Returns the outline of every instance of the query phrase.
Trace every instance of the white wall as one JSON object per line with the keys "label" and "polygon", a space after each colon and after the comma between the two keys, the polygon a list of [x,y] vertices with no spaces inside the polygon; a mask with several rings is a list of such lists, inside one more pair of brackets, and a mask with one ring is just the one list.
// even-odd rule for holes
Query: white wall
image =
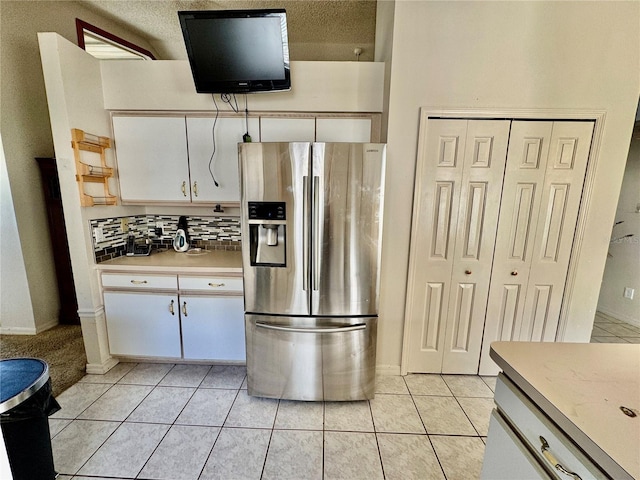
{"label": "white wall", "polygon": [[[87,360],[87,372],[92,373],[103,373],[116,363],[108,353],[106,329],[102,299],[96,271],[88,219],[103,216],[135,214],[138,210],[122,207],[98,207],[84,208],[80,206],[80,198],[73,150],[71,146],[71,128],[77,128],[94,135],[111,137],[110,118],[104,109],[100,66],[101,62],[55,33],[38,33],[39,44],[49,109],[69,247]],[[113,151],[107,150],[107,164],[114,165]],[[110,185],[115,189],[115,181]]]}
{"label": "white wall", "polygon": [[2,137],[0,136],[0,271],[0,328],[2,333],[19,334],[36,334],[36,328],[22,251],[19,241],[18,230],[14,210],[2,141]]}
{"label": "white wall", "polygon": [[640,2],[446,2],[401,0],[395,2],[392,70],[390,84],[387,188],[379,334],[378,364],[399,365],[401,356],[413,193],[420,107],[494,109],[604,109],[606,113],[603,136],[597,155],[599,160],[580,250],[573,297],[568,307],[569,324],[564,339],[568,341],[589,341],[609,239],[608,226],[612,224],[640,87],[640,29]]}
{"label": "white wall", "polygon": [[[640,205],[640,126],[637,126],[632,139],[617,207],[615,218],[616,222],[624,222],[612,228],[612,241],[609,247],[610,254],[607,258],[598,304],[598,310],[621,320],[640,326],[640,213],[638,209]],[[633,299],[623,298],[625,287],[633,288],[635,292]],[[630,234],[634,237],[622,238]]]}
{"label": "white wall", "polygon": [[[384,63],[376,62],[291,62],[291,79],[292,87],[290,91],[248,95],[249,111],[320,112],[381,112],[384,77]],[[160,61],[148,62],[110,61],[102,63],[105,108],[112,110],[180,110],[213,111],[215,107],[210,94],[197,94],[188,61]],[[239,99],[241,106],[245,100]]]}

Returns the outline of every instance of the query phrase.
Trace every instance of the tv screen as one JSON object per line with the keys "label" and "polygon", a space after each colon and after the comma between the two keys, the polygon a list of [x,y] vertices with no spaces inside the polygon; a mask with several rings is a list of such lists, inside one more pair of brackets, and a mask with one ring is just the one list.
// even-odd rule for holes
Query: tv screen
{"label": "tv screen", "polygon": [[204,11],[182,11],[178,13],[197,93],[242,93],[290,90],[290,73],[286,16],[285,9],[269,9],[267,10],[226,10]]}

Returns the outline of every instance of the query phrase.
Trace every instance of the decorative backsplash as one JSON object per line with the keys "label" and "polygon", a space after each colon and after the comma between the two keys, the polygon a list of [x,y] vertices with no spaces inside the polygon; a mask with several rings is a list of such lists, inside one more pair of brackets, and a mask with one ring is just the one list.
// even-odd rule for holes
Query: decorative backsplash
{"label": "decorative backsplash", "polygon": [[[124,255],[128,236],[133,234],[137,242],[150,241],[153,250],[162,250],[172,248],[174,238],[177,228],[179,216],[165,215],[139,215],[90,220],[90,230],[92,234],[96,264],[101,262]],[[193,217],[187,216],[188,233],[190,238],[190,246],[207,249],[241,250],[240,217]]]}

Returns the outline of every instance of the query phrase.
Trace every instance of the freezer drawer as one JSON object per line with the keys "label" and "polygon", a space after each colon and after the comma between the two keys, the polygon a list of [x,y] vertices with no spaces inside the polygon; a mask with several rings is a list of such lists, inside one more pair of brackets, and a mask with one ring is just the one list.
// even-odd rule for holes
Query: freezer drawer
{"label": "freezer drawer", "polygon": [[375,368],[377,317],[335,318],[319,317],[293,317],[246,314],[245,319],[248,386],[249,395],[272,398],[313,401],[338,401],[361,400],[373,398],[375,391]]}

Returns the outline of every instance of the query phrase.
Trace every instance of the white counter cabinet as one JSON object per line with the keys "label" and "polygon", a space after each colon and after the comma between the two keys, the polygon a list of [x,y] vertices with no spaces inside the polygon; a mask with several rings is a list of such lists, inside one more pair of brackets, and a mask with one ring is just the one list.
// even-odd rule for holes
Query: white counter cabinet
{"label": "white counter cabinet", "polygon": [[493,342],[491,348],[491,357],[503,371],[498,377],[495,393],[496,408],[492,412],[481,478],[486,480],[551,479],[602,479],[631,480],[640,478],[640,424],[637,416],[640,409],[640,345],[519,342]]}
{"label": "white counter cabinet", "polygon": [[143,358],[156,358],[245,362],[243,294],[241,277],[236,273],[208,275],[154,274],[143,272],[103,272],[101,277],[110,350],[111,354],[120,357]]}
{"label": "white counter cabinet", "polygon": [[178,310],[178,299],[176,294],[161,294],[146,292],[109,292],[104,292],[104,302],[107,319],[110,353],[117,356],[152,357],[181,358],[180,325]]}
{"label": "white counter cabinet", "polygon": [[245,361],[244,305],[242,283],[241,277],[206,276],[195,276],[179,275],[180,308],[182,331],[183,355],[184,359],[212,359],[231,361]]}

